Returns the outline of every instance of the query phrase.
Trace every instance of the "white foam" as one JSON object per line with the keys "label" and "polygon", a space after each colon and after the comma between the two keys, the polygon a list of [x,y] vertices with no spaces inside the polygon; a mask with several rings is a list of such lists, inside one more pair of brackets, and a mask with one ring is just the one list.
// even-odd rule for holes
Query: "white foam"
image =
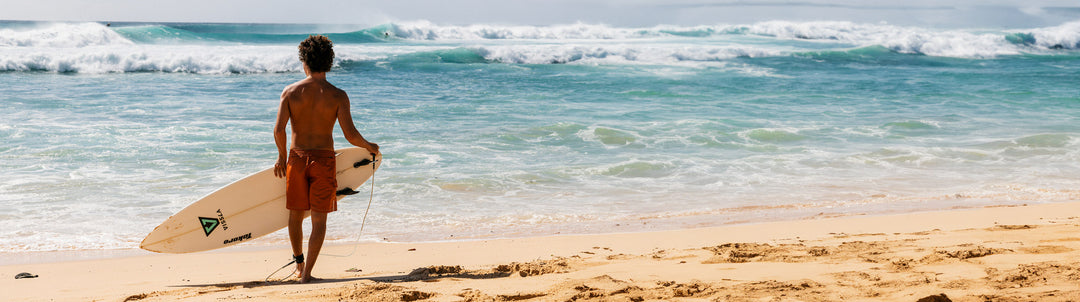
{"label": "white foam", "polygon": [[1080,49],[1080,21],[1074,21],[1059,26],[1035,29],[1029,31],[1034,37],[1037,45],[1044,48],[1051,48]]}
{"label": "white foam", "polygon": [[859,47],[877,45],[902,53],[914,53],[935,56],[979,58],[987,58],[1004,55],[1013,55],[1021,53],[1020,48],[1005,39],[1004,33],[976,33],[958,30],[935,30],[913,27],[901,27],[889,25],[859,24],[848,22],[803,22],[774,21],[755,24],[747,27],[748,33],[788,39],[825,40],[849,43]]}
{"label": "white foam", "polygon": [[[0,71],[38,71],[94,73],[151,72],[176,72],[213,74],[228,73],[256,73],[297,72],[302,70],[300,63],[296,58],[295,47],[279,46],[256,46],[236,45],[226,46],[172,45],[133,45],[124,47],[106,46],[99,46],[76,48],[36,48],[14,49],[4,56],[0,56]],[[373,60],[381,57],[364,54],[355,54],[344,51],[338,58],[338,62],[345,60]]]}
{"label": "white foam", "polygon": [[[457,40],[558,40],[566,41],[595,40],[683,39],[714,40],[735,35],[753,35],[795,40],[844,42],[855,47],[879,45],[897,52],[949,57],[986,58],[1059,48],[1070,49],[1080,49],[1080,22],[1067,23],[1060,26],[1020,31],[992,32],[977,30],[938,30],[925,28],[829,21],[807,22],[774,21],[743,25],[706,25],[686,27],[665,25],[648,28],[620,28],[603,25],[576,23],[578,24],[547,26],[502,26],[490,25],[444,26],[425,21],[394,23],[395,34],[403,39],[448,41]],[[790,52],[781,52],[764,45],[755,45],[754,48],[697,51],[692,53],[687,50],[678,55],[695,60],[738,57],[742,56],[751,57],[785,55]],[[1014,32],[1029,32],[1035,37],[1037,49],[1029,49],[1006,40],[1005,36]],[[556,58],[537,58],[544,63],[559,62]],[[525,62],[519,58],[502,57],[509,62]],[[594,55],[602,55],[605,51],[590,51]]]}
{"label": "white foam", "polygon": [[[1034,52],[1043,53],[1057,49],[1080,49],[1080,22],[1067,23],[1060,26],[1009,32],[979,32],[959,30],[936,30],[912,27],[844,22],[798,22],[776,21],[734,26],[726,25],[684,27],[660,26],[649,28],[619,28],[603,25],[581,24],[546,26],[499,26],[493,25],[441,26],[425,21],[393,24],[399,37],[419,40],[470,41],[466,47],[490,61],[513,64],[652,65],[698,68],[727,68],[750,75],[775,76],[772,71],[728,64],[736,58],[776,57],[821,49],[767,39],[838,43],[852,47],[881,46],[896,52],[948,57],[985,58]],[[5,52],[0,58],[0,71],[39,71],[97,73],[135,72],[248,73],[299,72],[300,68],[293,45],[232,43],[173,45],[138,44],[97,23],[56,23],[28,29],[0,29],[0,48]],[[338,61],[380,61],[397,55],[455,48],[463,45],[414,43],[406,45],[339,45]],[[1032,37],[1032,42],[1017,43],[1006,39],[1009,34],[1026,34]],[[534,40],[528,43],[499,42],[507,39]],[[744,41],[747,35],[767,40]],[[685,37],[670,33],[694,33]]]}
{"label": "white foam", "polygon": [[651,45],[625,44],[552,44],[550,45],[510,45],[474,46],[475,51],[488,60],[505,63],[524,64],[583,64],[588,65],[611,64],[631,64],[674,65],[690,67],[702,67],[702,62],[716,62],[739,57],[764,57],[781,55],[782,51],[765,49],[739,45],[723,46],[696,46],[688,44]]}
{"label": "white foam", "polygon": [[6,46],[13,47],[47,47],[68,48],[109,45],[124,46],[133,45],[134,43],[103,25],[96,23],[54,23],[30,29],[0,29],[0,47]]}
{"label": "white foam", "polygon": [[557,40],[580,39],[624,39],[643,36],[637,29],[625,28],[614,28],[604,25],[598,25],[579,23],[567,25],[539,26],[510,26],[488,25],[449,26],[437,25],[429,21],[421,20],[422,21],[403,22],[393,24],[394,35],[399,38],[421,40],[480,40],[503,39],[540,39]]}

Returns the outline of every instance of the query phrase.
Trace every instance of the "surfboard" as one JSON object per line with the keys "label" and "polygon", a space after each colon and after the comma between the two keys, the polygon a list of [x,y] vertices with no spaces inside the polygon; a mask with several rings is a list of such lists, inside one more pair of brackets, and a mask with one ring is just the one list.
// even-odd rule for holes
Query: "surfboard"
{"label": "surfboard", "polygon": [[[210,250],[231,246],[250,241],[283,228],[288,224],[289,212],[285,207],[285,180],[274,175],[273,167],[250,175],[210,193],[170,217],[148,234],[140,244],[140,248],[150,251],[164,253],[185,253]],[[353,147],[336,150],[336,164],[338,188],[337,199],[357,193],[356,189],[368,180],[381,164],[381,154],[373,156],[364,148]]]}

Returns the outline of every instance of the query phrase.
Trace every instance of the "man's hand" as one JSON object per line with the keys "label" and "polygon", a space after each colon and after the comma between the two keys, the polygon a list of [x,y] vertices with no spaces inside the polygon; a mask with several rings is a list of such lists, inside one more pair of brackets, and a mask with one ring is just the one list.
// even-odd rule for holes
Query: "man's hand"
{"label": "man's hand", "polygon": [[374,143],[368,142],[368,144],[370,145],[370,149],[369,147],[368,150],[371,154],[379,154],[379,147],[378,145]]}
{"label": "man's hand", "polygon": [[276,163],[274,167],[274,173],[276,177],[281,178],[285,177],[286,175],[286,160],[282,158],[279,158]]}

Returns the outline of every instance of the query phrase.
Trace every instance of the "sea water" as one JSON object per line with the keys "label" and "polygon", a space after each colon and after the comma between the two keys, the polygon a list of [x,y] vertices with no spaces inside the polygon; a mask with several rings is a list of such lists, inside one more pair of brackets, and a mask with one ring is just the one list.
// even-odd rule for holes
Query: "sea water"
{"label": "sea water", "polygon": [[[358,234],[370,194],[347,197],[329,218],[330,241],[429,241],[657,230],[849,215],[869,215],[958,208],[1080,200],[1080,22],[1028,29],[941,29],[841,22],[767,22],[752,24],[623,28],[592,24],[540,26],[440,25],[420,21],[369,26],[325,25],[0,22],[0,252],[131,249],[160,222],[199,198],[246,175],[271,167],[277,155],[271,132],[283,87],[304,77],[295,46],[309,34],[327,34],[334,42],[337,58],[328,79],[350,95],[353,119],[365,137],[381,145],[385,161],[374,179],[372,204],[363,235]],[[287,234],[279,232],[249,244],[283,244]],[[337,130],[337,148],[349,147]]]}

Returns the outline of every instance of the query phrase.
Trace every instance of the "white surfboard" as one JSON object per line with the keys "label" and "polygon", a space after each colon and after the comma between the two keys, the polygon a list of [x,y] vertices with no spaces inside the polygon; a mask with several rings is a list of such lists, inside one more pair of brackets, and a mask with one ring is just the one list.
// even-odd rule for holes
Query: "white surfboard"
{"label": "white surfboard", "polygon": [[[288,223],[289,212],[285,207],[285,179],[274,176],[273,167],[248,176],[207,195],[170,217],[146,236],[140,245],[142,249],[164,253],[184,253],[202,251],[226,247],[249,241],[286,227]],[[372,157],[367,149],[354,147],[336,150],[338,200],[352,193],[372,176],[381,163],[381,154]]]}

